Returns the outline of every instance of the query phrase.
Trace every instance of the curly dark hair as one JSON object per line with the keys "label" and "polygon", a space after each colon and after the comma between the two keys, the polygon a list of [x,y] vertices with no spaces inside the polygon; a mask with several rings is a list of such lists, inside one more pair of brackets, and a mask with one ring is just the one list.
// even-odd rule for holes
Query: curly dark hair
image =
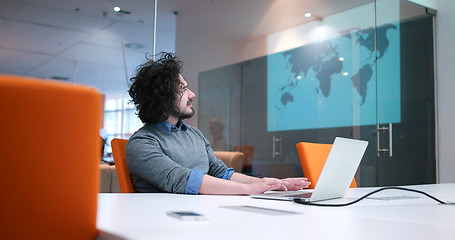
{"label": "curly dark hair", "polygon": [[177,111],[175,105],[177,94],[180,94],[179,89],[179,85],[182,84],[179,78],[179,74],[181,73],[182,64],[181,60],[172,53],[163,53],[158,54],[159,59],[155,61],[148,58],[146,62],[138,67],[136,76],[131,78],[132,84],[129,90],[129,94],[132,98],[132,101],[136,107],[137,113],[142,122],[155,124],[166,120]]}

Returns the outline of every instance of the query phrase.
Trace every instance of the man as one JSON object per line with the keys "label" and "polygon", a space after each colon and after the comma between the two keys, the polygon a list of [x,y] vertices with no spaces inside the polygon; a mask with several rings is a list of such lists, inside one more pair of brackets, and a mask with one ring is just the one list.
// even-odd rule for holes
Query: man
{"label": "man", "polygon": [[192,99],[196,96],[189,88],[184,78],[180,75],[182,65],[180,60],[172,53],[162,53],[157,61],[148,61],[140,67],[136,76],[131,79],[133,83],[129,91],[130,96],[137,109],[139,118],[145,125],[130,137],[127,145],[126,152],[127,163],[135,186],[139,192],[165,192],[195,194],[222,194],[247,195],[260,193],[270,190],[296,190],[308,187],[309,183],[306,178],[290,178],[281,180],[273,178],[257,178],[234,172],[232,168],[228,168],[221,160],[215,157],[209,142],[197,128],[184,124],[182,120],[193,116]]}

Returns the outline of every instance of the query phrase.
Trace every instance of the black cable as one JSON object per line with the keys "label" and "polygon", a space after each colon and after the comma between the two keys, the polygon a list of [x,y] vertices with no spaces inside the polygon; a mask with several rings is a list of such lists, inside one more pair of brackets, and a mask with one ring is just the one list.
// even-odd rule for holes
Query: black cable
{"label": "black cable", "polygon": [[296,198],[292,200],[296,203],[307,205],[317,206],[336,207],[341,207],[351,205],[360,201],[373,194],[380,192],[380,191],[392,189],[409,191],[419,193],[424,195],[436,201],[441,204],[447,204],[449,203],[440,200],[422,191],[411,189],[399,187],[386,187],[379,189],[369,193],[365,195],[358,199],[351,202],[340,204],[324,204],[312,202],[308,202],[302,201],[300,198]]}

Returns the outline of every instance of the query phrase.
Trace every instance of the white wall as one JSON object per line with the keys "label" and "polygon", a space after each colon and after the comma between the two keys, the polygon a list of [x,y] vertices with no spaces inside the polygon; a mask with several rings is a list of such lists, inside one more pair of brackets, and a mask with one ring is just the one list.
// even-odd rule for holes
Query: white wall
{"label": "white wall", "polygon": [[438,10],[436,20],[436,44],[437,48],[436,52],[437,68],[436,70],[437,74],[438,128],[439,156],[439,181],[442,183],[455,183],[455,113],[454,109],[455,99],[455,90],[454,72],[455,66],[454,62],[455,52],[455,1],[451,0],[438,0],[433,2]]}
{"label": "white wall", "polygon": [[[438,10],[436,25],[437,36],[436,45],[437,43],[436,60],[438,65],[436,70],[437,76],[438,140],[439,172],[439,182],[444,183],[451,182],[455,184],[455,111],[453,111],[455,100],[455,84],[452,71],[454,67],[452,56],[455,56],[455,17],[453,14],[455,11],[455,1],[451,0],[412,0],[420,5],[430,7]],[[183,73],[187,80],[191,89],[198,95],[198,74],[204,71],[265,55],[267,51],[266,39],[254,39],[246,43],[233,40],[222,37],[212,36],[207,36],[203,28],[191,25],[195,18],[199,17],[197,12],[191,13],[188,10],[187,14],[183,13],[178,15],[176,31],[176,53],[184,62]],[[196,113],[195,117],[185,122],[197,127],[197,97],[194,102]],[[220,44],[226,48],[219,48]]]}

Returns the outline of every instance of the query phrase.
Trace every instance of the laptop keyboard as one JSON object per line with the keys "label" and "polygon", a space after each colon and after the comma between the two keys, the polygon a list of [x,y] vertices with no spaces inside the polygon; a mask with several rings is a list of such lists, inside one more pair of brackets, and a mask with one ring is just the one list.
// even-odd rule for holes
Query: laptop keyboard
{"label": "laptop keyboard", "polygon": [[296,194],[287,195],[284,197],[300,198],[310,198],[312,194],[312,192],[306,192],[308,193],[304,193]]}

